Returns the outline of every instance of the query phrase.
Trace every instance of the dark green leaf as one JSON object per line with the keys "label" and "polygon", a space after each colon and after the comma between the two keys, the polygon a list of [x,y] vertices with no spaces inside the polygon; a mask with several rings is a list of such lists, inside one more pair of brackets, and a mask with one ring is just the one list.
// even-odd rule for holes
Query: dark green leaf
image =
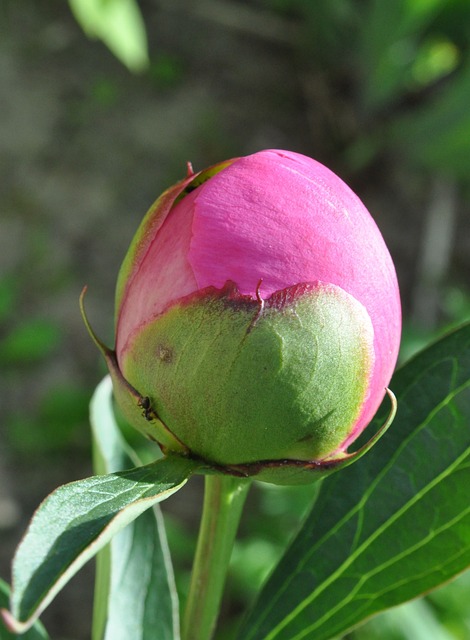
{"label": "dark green leaf", "polygon": [[398,397],[398,412],[394,424],[387,434],[361,461],[326,480],[315,506],[298,535],[265,586],[253,611],[243,626],[239,637],[244,639],[326,640],[342,634],[373,614],[413,598],[447,581],[470,565],[470,324],[428,348],[397,372],[390,385]]}
{"label": "dark green leaf", "polygon": [[47,497],[37,510],[23,539],[17,550],[13,564],[12,615],[17,620],[16,631],[21,632],[26,630],[73,575],[108,542],[112,537],[146,510],[158,502],[167,498],[182,487],[197,465],[188,459],[171,456],[142,467],[103,476],[96,476],[61,486]]}
{"label": "dark green leaf", "polygon": [[[154,640],[177,640],[179,636],[179,619],[178,604],[171,563],[161,514],[157,505],[145,512],[114,537],[108,547],[99,553],[97,589],[95,600],[94,638],[114,640]],[[91,404],[91,421],[94,439],[95,467],[99,473],[111,473],[130,466],[137,461],[134,452],[130,451],[118,428],[113,413],[111,380],[108,375],[97,388]]]}

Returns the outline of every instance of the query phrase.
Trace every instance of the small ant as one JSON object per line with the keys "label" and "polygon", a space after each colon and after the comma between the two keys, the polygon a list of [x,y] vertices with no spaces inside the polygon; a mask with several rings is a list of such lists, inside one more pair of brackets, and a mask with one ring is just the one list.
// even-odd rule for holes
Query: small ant
{"label": "small ant", "polygon": [[142,415],[147,421],[151,421],[155,419],[155,414],[152,409],[150,400],[151,399],[147,396],[139,398],[138,404],[142,409]]}

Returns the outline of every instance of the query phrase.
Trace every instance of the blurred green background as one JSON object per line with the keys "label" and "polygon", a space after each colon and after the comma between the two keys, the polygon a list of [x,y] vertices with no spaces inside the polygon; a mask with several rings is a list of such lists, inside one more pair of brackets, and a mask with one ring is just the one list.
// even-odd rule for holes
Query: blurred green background
{"label": "blurred green background", "polygon": [[[113,341],[113,293],[118,268],[142,215],[162,190],[183,176],[188,159],[197,171],[211,163],[264,148],[288,148],[317,158],[341,175],[364,200],[381,229],[396,263],[404,309],[402,361],[445,330],[470,318],[470,1],[462,0],[197,0],[69,0],[0,0],[0,412],[0,575],[9,579],[9,560],[29,517],[40,500],[58,484],[91,474],[87,400],[105,370],[83,327],[78,309],[78,296],[84,284],[88,284],[87,306],[94,328],[111,345]],[[297,526],[316,489],[285,489],[264,485],[251,494],[235,552],[220,637],[225,639]],[[378,617],[347,637],[356,640],[464,640],[470,638],[470,578],[468,574],[423,600]],[[183,599],[199,516],[201,483],[195,480],[163,506]],[[87,567],[64,591],[43,618],[55,640],[84,640],[89,637],[93,566]],[[128,434],[136,447],[144,445],[137,435]]]}

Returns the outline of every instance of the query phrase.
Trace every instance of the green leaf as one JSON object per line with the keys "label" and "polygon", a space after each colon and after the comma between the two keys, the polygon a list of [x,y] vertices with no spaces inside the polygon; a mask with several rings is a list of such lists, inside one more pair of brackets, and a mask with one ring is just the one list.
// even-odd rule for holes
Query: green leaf
{"label": "green leaf", "polygon": [[154,504],[169,497],[183,486],[198,464],[182,457],[171,456],[142,467],[78,481],[60,487],[44,500],[36,512],[23,539],[18,548],[13,563],[13,583],[11,605],[15,631],[20,633],[28,629],[35,620],[67,582],[81,567],[109,542],[112,537]]}
{"label": "green leaf", "polygon": [[425,350],[395,374],[391,384],[398,398],[398,413],[394,424],[387,434],[360,462],[325,480],[319,497],[312,512],[264,588],[251,614],[243,625],[239,637],[245,640],[296,640],[305,639],[326,640],[342,634],[373,614],[416,597],[452,578],[470,566],[470,324]]}
{"label": "green leaf", "polygon": [[69,4],[76,19],[89,37],[101,39],[116,56],[120,60],[132,71],[141,71],[148,66],[148,59],[147,40],[144,22],[136,0],[69,0]]}
{"label": "green leaf", "polygon": [[[41,623],[37,621],[22,637],[22,640],[49,640],[49,636]],[[8,608],[10,592],[9,586],[4,581],[0,579],[0,609],[4,610]],[[1,626],[1,621],[0,624],[0,640],[14,640],[18,635],[9,632]]]}
{"label": "green leaf", "polygon": [[[114,640],[150,640],[157,638],[164,640],[179,640],[179,618],[178,603],[171,562],[161,513],[157,505],[148,510],[114,537],[108,547],[102,550],[98,556],[98,574],[95,602],[94,638]],[[137,461],[135,453],[131,450],[119,431],[113,412],[111,379],[108,375],[96,389],[91,405],[91,420],[94,442],[95,468],[98,473],[109,473],[128,467]]]}

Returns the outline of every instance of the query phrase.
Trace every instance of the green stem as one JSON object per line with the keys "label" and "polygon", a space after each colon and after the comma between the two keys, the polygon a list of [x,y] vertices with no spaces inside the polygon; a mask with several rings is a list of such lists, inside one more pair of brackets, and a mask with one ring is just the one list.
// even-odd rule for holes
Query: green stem
{"label": "green stem", "polygon": [[[109,588],[110,586],[111,556],[109,544],[98,553],[96,557],[95,584],[94,593],[91,640],[102,640],[105,632],[108,609]],[[93,472],[98,475],[103,475],[109,472],[105,462],[95,438],[92,438]]]}
{"label": "green stem", "polygon": [[195,558],[192,573],[190,587],[182,627],[182,640],[211,640],[218,615],[229,562],[245,499],[251,482],[230,476],[208,475],[205,479],[205,488],[203,510]]}

